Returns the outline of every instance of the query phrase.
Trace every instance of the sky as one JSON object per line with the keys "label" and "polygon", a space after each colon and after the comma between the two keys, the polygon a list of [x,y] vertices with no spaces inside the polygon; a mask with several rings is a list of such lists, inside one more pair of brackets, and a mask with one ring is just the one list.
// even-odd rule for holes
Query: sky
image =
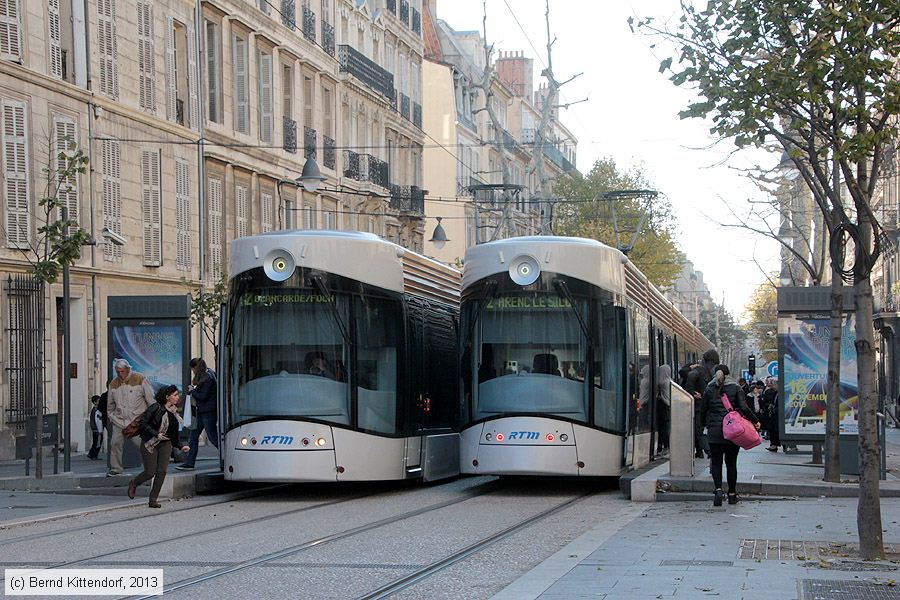
{"label": "sky", "polygon": [[[743,320],[743,308],[755,288],[766,281],[765,274],[778,270],[778,243],[748,232],[722,227],[717,224],[736,222],[725,202],[741,212],[750,200],[765,197],[745,176],[745,170],[755,165],[773,166],[779,158],[751,149],[734,154],[731,140],[718,140],[709,134],[709,124],[699,119],[680,120],[678,113],[694,96],[690,90],[676,87],[659,70],[659,61],[670,55],[661,42],[629,30],[628,16],[674,20],[680,7],[677,0],[550,0],[550,31],[556,37],[552,56],[554,73],[558,82],[583,73],[562,88],[560,103],[589,99],[560,112],[560,119],[578,138],[577,168],[586,174],[597,159],[611,156],[620,167],[642,165],[652,186],[670,200],[679,227],[678,245],[704,277],[716,301],[723,304],[739,320]],[[546,62],[545,0],[486,0],[488,42],[494,44],[495,51],[522,51],[534,60],[536,89]],[[485,0],[438,0],[437,15],[455,30],[481,30]]]}

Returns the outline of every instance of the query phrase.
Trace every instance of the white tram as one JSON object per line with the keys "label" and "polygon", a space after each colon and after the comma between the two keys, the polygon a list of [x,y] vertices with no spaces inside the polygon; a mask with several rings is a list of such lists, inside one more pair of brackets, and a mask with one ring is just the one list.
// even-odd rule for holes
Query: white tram
{"label": "white tram", "polygon": [[422,478],[429,480],[458,475],[458,375],[457,340],[460,272],[367,233],[291,230],[236,239],[231,246],[228,299],[220,326],[220,422],[224,433],[223,466],[226,479],[249,481],[347,481]]}
{"label": "white tram", "polygon": [[667,368],[675,377],[679,368],[713,345],[656,289],[620,251],[589,239],[554,237],[521,237],[483,244],[468,249],[464,262],[461,316],[461,397],[460,466],[463,473],[505,475],[615,476],[649,462],[656,452],[661,395],[668,390]]}

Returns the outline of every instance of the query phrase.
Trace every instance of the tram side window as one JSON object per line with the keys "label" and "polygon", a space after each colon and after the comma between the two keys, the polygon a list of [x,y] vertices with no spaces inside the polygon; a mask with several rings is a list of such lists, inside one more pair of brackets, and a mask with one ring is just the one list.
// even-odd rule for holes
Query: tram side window
{"label": "tram side window", "polygon": [[636,432],[641,433],[651,432],[652,404],[654,396],[652,381],[653,376],[652,372],[653,366],[651,362],[651,333],[647,316],[640,311],[635,311],[635,353],[636,365],[635,374],[637,378],[636,388],[638,392]]}
{"label": "tram side window", "polygon": [[593,331],[594,345],[594,368],[593,372],[594,396],[594,409],[593,422],[595,426],[611,431],[623,432],[624,427],[626,392],[623,382],[625,350],[625,332],[626,310],[608,303],[598,304],[596,324],[600,331]]}
{"label": "tram side window", "polygon": [[356,300],[356,327],[358,343],[357,364],[358,427],[368,431],[392,434],[397,431],[397,333],[400,329],[400,314],[396,300],[364,297]]}

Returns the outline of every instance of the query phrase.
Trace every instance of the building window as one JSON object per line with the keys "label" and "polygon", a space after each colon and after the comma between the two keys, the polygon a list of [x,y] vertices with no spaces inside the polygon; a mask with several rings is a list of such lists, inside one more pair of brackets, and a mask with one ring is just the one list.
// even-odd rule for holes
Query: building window
{"label": "building window", "polygon": [[224,259],[224,229],[223,225],[224,219],[223,183],[220,177],[208,177],[208,200],[209,256],[208,269],[210,276],[214,281],[218,281],[223,275]]}
{"label": "building window", "polygon": [[[120,235],[122,234],[121,166],[120,161],[121,154],[119,141],[104,138],[101,151],[102,158],[103,188],[102,192],[103,204],[103,226]],[[122,247],[114,244],[103,244],[104,260],[115,262],[122,262]]]}
{"label": "building window", "polygon": [[313,122],[314,116],[314,94],[313,81],[312,77],[304,75],[303,79],[304,109],[304,126],[312,129],[316,129]]}
{"label": "building window", "polygon": [[26,106],[24,102],[6,100],[2,102],[3,122],[3,167],[6,207],[6,229],[8,246],[14,248],[28,248],[31,237],[30,175],[29,170],[30,160],[26,113]]}
{"label": "building window", "polygon": [[19,0],[7,0],[4,2],[0,2],[0,59],[15,61],[17,62],[21,60],[21,22],[20,5]]}
{"label": "building window", "polygon": [[160,177],[160,154],[158,150],[143,150],[141,154],[142,223],[143,227],[143,265],[148,266],[161,266],[162,262],[161,210]]}
{"label": "building window", "polygon": [[199,111],[197,94],[195,48],[195,44],[193,28],[182,24],[168,16],[167,23],[167,44],[166,61],[167,83],[167,112],[169,120],[188,127],[197,128]]}
{"label": "building window", "polygon": [[100,67],[100,92],[114,99],[118,99],[117,59],[116,0],[98,0],[98,44]]}
{"label": "building window", "polygon": [[315,207],[308,204],[303,207],[303,229],[316,229],[316,220]]}
{"label": "building window", "polygon": [[260,192],[261,204],[261,228],[263,232],[267,232],[272,231],[274,226],[273,221],[273,216],[274,194],[269,190],[265,190]]}
{"label": "building window", "polygon": [[[57,116],[53,118],[54,132],[54,149],[55,167],[57,174],[66,168],[66,156],[71,156],[74,152],[74,148],[78,141],[75,121],[68,117]],[[78,175],[70,177],[67,181],[60,181],[57,197],[62,206],[67,208],[68,219],[76,223],[80,223],[80,217],[78,191]]]}
{"label": "building window", "polygon": [[156,111],[155,88],[155,57],[152,4],[145,2],[138,2],[137,7],[138,31],[138,55],[139,77],[139,103],[141,108],[152,112]]}
{"label": "building window", "polygon": [[245,184],[235,183],[235,234],[238,238],[250,235],[249,218],[249,187]]}
{"label": "building window", "polygon": [[234,130],[241,133],[249,134],[249,109],[248,86],[248,71],[247,67],[248,55],[247,40],[235,34],[232,38],[233,59],[234,103]]}
{"label": "building window", "polygon": [[283,208],[284,212],[283,215],[284,229],[291,230],[296,229],[296,201],[294,197],[285,196],[283,200]]}
{"label": "building window", "polygon": [[222,66],[220,29],[218,24],[210,21],[205,21],[206,38],[207,80],[207,113],[209,122],[222,123],[221,64]]}
{"label": "building window", "polygon": [[273,102],[273,71],[272,54],[259,50],[257,54],[259,106],[259,139],[268,144],[272,144],[274,111]]}
{"label": "building window", "polygon": [[334,93],[332,89],[326,86],[322,86],[322,108],[323,122],[322,126],[323,130],[323,135],[333,139],[334,137],[333,113],[334,109]]}
{"label": "building window", "polygon": [[191,267],[190,204],[190,171],[189,164],[185,161],[178,159],[175,163],[176,209],[176,269],[182,271],[189,271]]}

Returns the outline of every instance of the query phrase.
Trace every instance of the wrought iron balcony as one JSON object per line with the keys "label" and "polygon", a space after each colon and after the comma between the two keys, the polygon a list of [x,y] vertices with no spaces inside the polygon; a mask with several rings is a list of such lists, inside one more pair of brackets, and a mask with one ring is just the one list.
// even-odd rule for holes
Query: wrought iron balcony
{"label": "wrought iron balcony", "polygon": [[338,45],[338,56],[340,64],[340,71],[349,73],[369,87],[387,98],[391,98],[394,89],[393,84],[393,75],[381,67],[357,50],[348,45]]}
{"label": "wrought iron balcony", "polygon": [[281,19],[283,24],[293,30],[296,28],[296,21],[295,0],[281,0]]}
{"label": "wrought iron balcony", "polygon": [[344,158],[343,162],[344,166],[344,177],[356,180],[360,180],[360,165],[359,154],[356,153],[349,150],[344,150]]}
{"label": "wrought iron balcony", "polygon": [[389,96],[391,108],[395,113],[398,109],[397,99],[399,94],[398,90],[394,88],[390,96]]}
{"label": "wrought iron balcony", "polygon": [[558,148],[548,141],[545,141],[543,147],[544,155],[552,162],[564,171],[572,170],[574,167],[571,162],[567,160]]}
{"label": "wrought iron balcony", "polygon": [[400,113],[402,117],[408,120],[410,119],[410,98],[404,94],[400,92]]}
{"label": "wrought iron balcony", "polygon": [[401,211],[413,213],[420,216],[424,216],[424,201],[425,191],[415,186],[403,186],[392,184],[390,187],[390,200],[389,205],[391,209]]}
{"label": "wrought iron balcony", "polygon": [[477,133],[477,127],[473,120],[468,116],[460,112],[457,112],[457,121],[462,125],[466,127],[471,131]]}
{"label": "wrought iron balcony", "polygon": [[374,156],[369,155],[367,160],[368,162],[368,180],[372,183],[386,189],[389,187],[389,173],[388,164]]}
{"label": "wrought iron balcony", "polygon": [[416,35],[421,35],[421,16],[418,10],[414,8],[411,8],[411,28]]}
{"label": "wrought iron balcony", "polygon": [[415,126],[421,129],[422,127],[422,107],[419,103],[413,102],[412,105],[412,121]]}
{"label": "wrought iron balcony", "polygon": [[297,149],[297,124],[296,120],[291,119],[283,115],[283,149],[294,154]]}
{"label": "wrought iron balcony", "polygon": [[533,144],[535,141],[535,128],[528,128],[526,129],[522,129],[522,142],[526,144]]}
{"label": "wrought iron balcony", "polygon": [[424,216],[425,210],[425,190],[415,186],[410,186],[411,190],[410,206],[409,210],[417,215]]}
{"label": "wrought iron balcony", "polygon": [[308,40],[314,43],[316,42],[316,15],[309,7],[304,6],[302,10],[303,26],[303,36]]}
{"label": "wrought iron balcony", "polygon": [[396,15],[397,13],[397,0],[387,0],[386,3],[387,10],[391,12]]}
{"label": "wrought iron balcony", "polygon": [[322,47],[330,56],[335,57],[335,39],[334,28],[331,24],[324,20],[321,22],[322,36]]}
{"label": "wrought iron balcony", "polygon": [[359,174],[358,181],[369,181],[369,161],[370,155],[366,154],[359,154]]}
{"label": "wrought iron balcony", "polygon": [[496,136],[496,141],[503,147],[510,150],[515,149],[518,145],[515,139],[509,132],[504,129],[500,129]]}
{"label": "wrought iron balcony", "polygon": [[404,25],[409,26],[409,11],[410,7],[408,1],[409,0],[400,0],[400,11],[399,16],[401,21]]}
{"label": "wrought iron balcony", "polygon": [[336,165],[336,144],[334,139],[323,135],[323,163],[326,168],[334,169]]}
{"label": "wrought iron balcony", "polygon": [[456,192],[457,196],[469,196],[471,195],[464,179],[457,178],[456,183]]}
{"label": "wrought iron balcony", "polygon": [[304,127],[304,156],[307,158],[311,158],[315,159],[317,155],[316,149],[317,143],[317,133],[315,129],[308,127]]}

